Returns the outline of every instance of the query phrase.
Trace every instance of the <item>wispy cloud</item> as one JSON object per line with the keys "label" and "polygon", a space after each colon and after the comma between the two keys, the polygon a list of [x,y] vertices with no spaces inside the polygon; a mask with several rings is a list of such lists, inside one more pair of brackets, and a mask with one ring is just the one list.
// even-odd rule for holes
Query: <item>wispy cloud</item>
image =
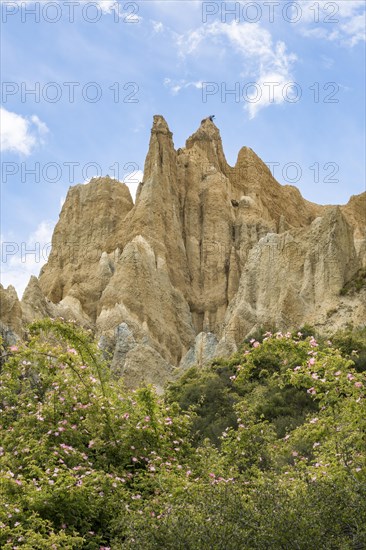
{"label": "wispy cloud", "polygon": [[153,31],[158,34],[164,31],[164,26],[162,22],[153,20],[151,22],[153,27]]}
{"label": "wispy cloud", "polygon": [[324,0],[314,3],[304,0],[297,0],[297,5],[296,10],[301,9],[301,17],[295,28],[298,28],[303,35],[312,38],[323,39],[338,42],[341,46],[352,47],[361,42],[366,40],[366,31],[365,20],[366,12],[365,3],[361,0],[344,0],[336,2],[330,2]]}
{"label": "wispy cloud", "polygon": [[1,152],[13,152],[29,156],[37,145],[44,143],[44,136],[49,132],[47,125],[39,119],[38,115],[33,115],[29,117],[25,117],[16,113],[7,110],[1,106],[0,110],[1,128]]}
{"label": "wispy cloud", "polygon": [[50,252],[52,235],[55,223],[44,219],[36,228],[24,241],[20,242],[4,235],[1,240],[1,282],[6,287],[10,285],[15,287],[19,297],[21,297],[29,281],[31,275],[38,276],[41,268],[47,261]]}
{"label": "wispy cloud", "polygon": [[168,87],[172,92],[175,95],[181,91],[183,89],[190,88],[188,87],[193,87],[197,89],[202,89],[203,83],[202,81],[188,81],[183,79],[176,81],[178,80],[173,80],[169,78],[165,78],[164,81],[164,86]]}
{"label": "wispy cloud", "polygon": [[286,44],[282,41],[274,42],[270,32],[259,24],[247,23],[239,23],[234,21],[230,24],[216,22],[204,25],[185,34],[178,36],[176,40],[180,56],[184,57],[192,55],[199,56],[203,43],[219,41],[222,48],[234,50],[241,59],[242,65],[242,70],[251,75],[262,90],[271,85],[271,93],[262,93],[258,101],[251,101],[245,106],[250,118],[254,118],[260,110],[272,104],[279,104],[284,102],[283,86],[292,81],[292,67],[297,58],[295,54],[287,52]]}

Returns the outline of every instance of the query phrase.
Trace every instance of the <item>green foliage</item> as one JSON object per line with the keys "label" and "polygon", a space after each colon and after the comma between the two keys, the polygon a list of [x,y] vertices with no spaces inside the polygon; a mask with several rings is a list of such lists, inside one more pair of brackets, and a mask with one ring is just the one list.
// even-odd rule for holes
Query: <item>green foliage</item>
{"label": "green foliage", "polygon": [[340,292],[340,295],[353,295],[359,292],[366,287],[366,269],[362,268],[343,286]]}
{"label": "green foliage", "polygon": [[164,397],[159,397],[151,386],[130,391],[110,375],[108,365],[90,335],[72,324],[48,319],[30,325],[29,340],[5,350],[0,378],[0,547],[6,549],[74,549],[91,550],[140,548],[147,549],[229,549],[360,549],[366,547],[366,408],[364,354],[366,347],[366,330],[337,332],[330,341],[312,336],[310,326],[297,333],[272,333],[259,331],[257,339],[251,337],[233,357],[214,361],[208,369],[192,369],[168,388]]}
{"label": "green foliage", "polygon": [[[0,459],[1,475],[1,523],[0,546],[27,545],[32,540],[32,548],[60,548],[81,548],[92,549],[109,544],[111,523],[117,506],[131,501],[130,491],[140,471],[152,471],[157,460],[184,461],[190,445],[186,437],[189,420],[188,416],[180,416],[176,406],[167,407],[149,386],[136,392],[127,392],[119,382],[110,380],[109,371],[100,351],[87,334],[63,321],[44,320],[33,324],[30,328],[31,337],[28,343],[11,347],[1,373],[0,381],[1,437]],[[44,530],[50,533],[43,547],[37,538]]]}
{"label": "green foliage", "polygon": [[351,359],[354,363],[354,368],[359,372],[366,371],[366,327],[357,329],[349,328],[346,330],[336,332],[331,338],[333,345],[339,349],[343,356]]}
{"label": "green foliage", "polygon": [[218,446],[223,431],[228,427],[233,427],[237,426],[234,404],[238,402],[239,396],[233,389],[233,383],[231,377],[234,371],[233,367],[225,365],[216,366],[211,369],[200,370],[196,368],[192,368],[176,383],[169,386],[167,390],[166,398],[169,403],[177,402],[183,411],[191,411],[195,413],[192,423],[191,431],[194,442],[198,446],[206,437]]}

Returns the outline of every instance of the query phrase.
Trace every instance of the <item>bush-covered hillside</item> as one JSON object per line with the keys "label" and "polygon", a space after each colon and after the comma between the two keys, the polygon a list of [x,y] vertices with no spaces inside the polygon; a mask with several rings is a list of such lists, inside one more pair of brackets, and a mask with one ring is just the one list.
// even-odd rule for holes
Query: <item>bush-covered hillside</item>
{"label": "bush-covered hillside", "polygon": [[365,330],[339,332],[327,340],[316,338],[308,327],[297,333],[259,333],[256,338],[244,343],[238,353],[228,360],[217,360],[207,369],[192,368],[160,398],[150,386],[133,392],[124,388],[121,380],[114,380],[99,349],[88,334],[61,320],[45,320],[30,325],[28,341],[3,349],[0,377],[0,547],[6,550],[64,549],[111,550],[128,549],[251,550],[286,549],[362,549],[366,547],[366,337]]}

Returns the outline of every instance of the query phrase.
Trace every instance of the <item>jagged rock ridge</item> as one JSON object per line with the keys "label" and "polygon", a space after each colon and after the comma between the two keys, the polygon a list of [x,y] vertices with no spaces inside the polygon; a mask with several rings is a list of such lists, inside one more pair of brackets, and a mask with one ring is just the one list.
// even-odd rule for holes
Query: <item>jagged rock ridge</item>
{"label": "jagged rock ridge", "polygon": [[341,288],[366,264],[366,193],[352,198],[345,207],[320,206],[306,201],[296,187],[279,185],[267,167],[251,149],[243,147],[233,168],[226,161],[218,128],[210,119],[204,119],[199,128],[187,141],[186,148],[175,150],[170,129],[162,116],[155,116],[142,180],[134,205],[126,185],[109,178],[94,179],[88,184],[70,188],[53,236],[51,254],[38,279],[32,278],[20,304],[12,289],[2,290],[5,306],[2,321],[5,328],[19,334],[21,324],[37,316],[58,315],[69,317],[94,330],[102,345],[113,354],[112,366],[131,386],[146,381],[162,386],[166,380],[195,362],[201,363],[213,356],[233,352],[243,338],[264,324],[272,324],[283,330],[308,322],[326,331],[352,321],[362,325],[366,317],[365,290],[353,297],[339,296]]}

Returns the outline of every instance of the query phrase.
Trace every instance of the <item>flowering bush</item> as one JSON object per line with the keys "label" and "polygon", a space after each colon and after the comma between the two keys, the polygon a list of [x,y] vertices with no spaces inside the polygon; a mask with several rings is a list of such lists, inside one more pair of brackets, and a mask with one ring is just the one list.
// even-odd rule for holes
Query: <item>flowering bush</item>
{"label": "flowering bush", "polygon": [[[267,333],[244,344],[241,350],[229,360],[218,360],[208,369],[192,370],[159,398],[151,386],[134,391],[124,388],[122,381],[114,379],[102,354],[88,333],[65,321],[48,319],[31,324],[28,341],[11,346],[3,355],[0,378],[0,547],[6,549],[63,549],[118,550],[122,548],[166,549],[193,548],[308,549],[310,537],[312,548],[361,548],[366,545],[366,447],[365,372],[353,364],[352,355],[330,341],[299,333]],[[337,341],[345,343],[340,334]]]}
{"label": "flowering bush", "polygon": [[159,399],[151,387],[128,393],[119,381],[113,381],[100,351],[85,333],[71,325],[60,321],[44,320],[30,326],[32,336],[29,342],[11,348],[7,354],[0,378],[1,437],[0,460],[1,471],[0,546],[6,548],[20,546],[52,548],[98,548],[109,543],[109,524],[117,508],[128,506],[140,471],[153,472],[157,457],[162,461],[170,459],[171,463],[183,462],[190,445],[186,438],[188,416],[179,416],[173,405],[169,410]]}

